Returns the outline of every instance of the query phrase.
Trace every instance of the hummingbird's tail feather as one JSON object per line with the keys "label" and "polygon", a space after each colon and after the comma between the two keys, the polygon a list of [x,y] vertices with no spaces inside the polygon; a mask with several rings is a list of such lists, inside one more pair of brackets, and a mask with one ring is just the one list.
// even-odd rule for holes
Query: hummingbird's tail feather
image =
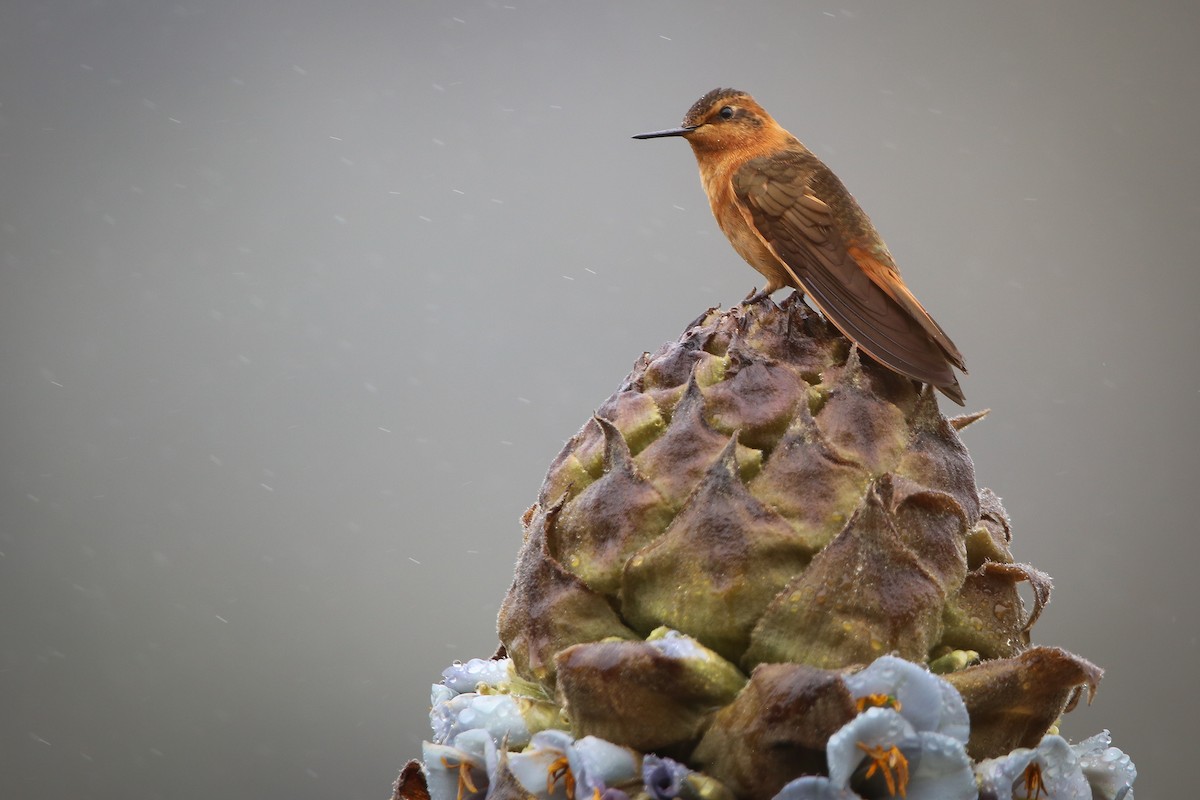
{"label": "hummingbird's tail feather", "polygon": [[934,386],[943,394],[957,404],[961,406],[965,406],[965,397],[956,378],[950,386]]}
{"label": "hummingbird's tail feather", "polygon": [[879,288],[883,290],[901,309],[920,325],[928,337],[936,343],[949,362],[965,373],[967,372],[964,358],[958,348],[898,276],[894,267],[889,267],[857,247],[850,245],[847,252]]}
{"label": "hummingbird's tail feather", "polygon": [[[931,384],[959,405],[965,405],[965,398],[954,371],[954,365],[939,343],[930,336],[920,322],[876,286],[877,295],[866,302],[844,302],[835,288],[824,284],[819,277],[807,276],[802,289],[823,314],[867,355],[889,368],[920,381]],[[864,313],[863,307],[869,308],[871,313]]]}

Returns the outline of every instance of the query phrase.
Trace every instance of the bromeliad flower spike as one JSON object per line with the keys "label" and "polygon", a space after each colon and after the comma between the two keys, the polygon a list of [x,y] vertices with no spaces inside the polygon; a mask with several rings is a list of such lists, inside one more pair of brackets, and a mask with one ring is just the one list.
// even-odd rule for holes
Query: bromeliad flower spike
{"label": "bromeliad flower spike", "polygon": [[[960,431],[983,415],[943,418],[931,390],[861,356],[855,346],[794,295],[777,307],[771,300],[703,314],[674,342],[640,358],[617,390],[563,447],[528,513],[514,580],[500,610],[498,656],[451,666],[432,690],[432,739],[396,782],[396,800],[625,800],[795,800],[902,797],[911,800],[1050,798],[1131,799],[1135,767],[1103,734],[1073,745],[1058,735],[1059,717],[1096,689],[1102,671],[1083,658],[1031,642],[1030,631],[1050,596],[1050,578],[1014,557],[1011,525],[995,493],[978,487]],[[1031,608],[1017,591],[1022,582],[1030,586]]]}

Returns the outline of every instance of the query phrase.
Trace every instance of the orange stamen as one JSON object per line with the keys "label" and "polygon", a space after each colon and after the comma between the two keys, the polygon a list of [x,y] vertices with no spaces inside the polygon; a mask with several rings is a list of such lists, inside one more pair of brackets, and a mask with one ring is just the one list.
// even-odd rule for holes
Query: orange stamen
{"label": "orange stamen", "polygon": [[1036,761],[1030,763],[1026,768],[1023,774],[1023,780],[1025,792],[1025,796],[1024,800],[1039,800],[1045,794],[1046,790],[1042,774],[1041,766]]}
{"label": "orange stamen", "polygon": [[870,707],[890,708],[900,712],[901,704],[899,700],[893,696],[882,693],[872,693],[856,699],[856,709],[860,713]]}
{"label": "orange stamen", "polygon": [[563,781],[566,794],[568,800],[575,800],[575,779],[569,767],[569,760],[565,757],[560,757],[551,764],[548,770],[547,785],[547,794],[553,794],[555,785],[561,777]]}
{"label": "orange stamen", "polygon": [[442,757],[441,762],[445,768],[458,770],[457,800],[463,800],[464,794],[464,788],[471,794],[476,794],[480,792],[473,782],[470,775],[470,764],[464,760],[456,764],[452,764],[446,757]]}
{"label": "orange stamen", "polygon": [[885,748],[881,746],[871,746],[858,742],[857,746],[871,758],[872,762],[864,776],[869,780],[877,771],[882,774],[890,796],[906,797],[906,789],[909,778],[908,763],[906,758],[896,746]]}

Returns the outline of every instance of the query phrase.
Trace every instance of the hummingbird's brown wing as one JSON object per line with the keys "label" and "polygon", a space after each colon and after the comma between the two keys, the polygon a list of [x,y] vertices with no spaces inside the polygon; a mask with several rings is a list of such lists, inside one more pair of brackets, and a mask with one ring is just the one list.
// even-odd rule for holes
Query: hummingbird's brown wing
{"label": "hummingbird's brown wing", "polygon": [[951,362],[963,372],[967,372],[964,360],[960,352],[940,326],[928,313],[904,283],[894,265],[890,263],[890,258],[882,259],[870,253],[860,246],[850,244],[847,249],[850,256],[868,275],[876,285],[897,303],[910,315],[921,324],[925,331],[939,346]]}
{"label": "hummingbird's brown wing", "polygon": [[[840,228],[834,210],[814,192],[813,177],[822,171],[821,179],[838,181],[815,157],[807,154],[766,156],[748,161],[732,175],[733,189],[748,224],[826,316],[868,355],[902,374],[933,385],[960,404],[964,400],[951,364],[960,365],[963,357],[900,281],[894,268],[868,255],[861,247],[854,247],[862,261],[857,260]],[[860,225],[871,224],[857,207]]]}

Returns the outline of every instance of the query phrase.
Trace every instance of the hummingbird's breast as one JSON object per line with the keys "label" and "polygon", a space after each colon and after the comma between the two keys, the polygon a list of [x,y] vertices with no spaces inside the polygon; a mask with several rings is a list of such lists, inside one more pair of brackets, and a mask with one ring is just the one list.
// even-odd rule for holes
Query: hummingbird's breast
{"label": "hummingbird's breast", "polygon": [[741,202],[735,195],[732,182],[732,170],[716,169],[702,173],[702,179],[712,212],[719,226],[737,253],[757,271],[768,279],[768,287],[777,288],[792,284],[790,276],[747,219],[743,212]]}

